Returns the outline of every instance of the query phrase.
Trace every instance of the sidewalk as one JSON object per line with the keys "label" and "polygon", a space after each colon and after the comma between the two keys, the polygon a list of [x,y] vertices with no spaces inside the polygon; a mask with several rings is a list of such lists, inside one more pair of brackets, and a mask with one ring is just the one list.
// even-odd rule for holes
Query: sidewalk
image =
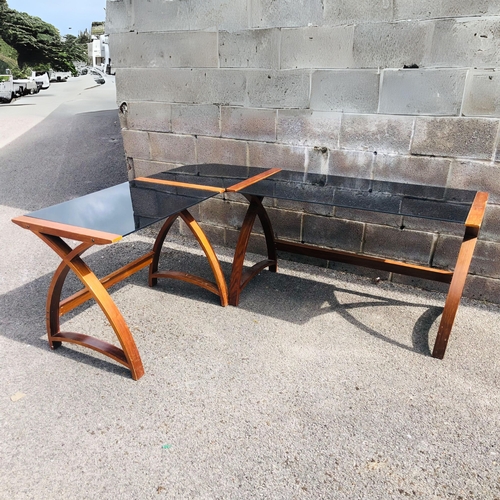
{"label": "sidewalk", "polygon": [[[66,344],[53,353],[48,349],[45,333],[45,297],[58,260],[46,245],[8,221],[25,210],[26,204],[1,204],[0,323],[0,499],[233,499],[400,499],[500,499],[500,343],[498,306],[463,299],[444,361],[429,357],[445,295],[297,263],[281,261],[279,273],[264,272],[243,291],[239,308],[220,306],[217,296],[186,283],[161,280],[156,288],[148,288],[146,269],[111,289],[111,294],[129,324],[145,366],[146,375],[135,383],[127,370],[95,352]],[[149,250],[153,241],[147,231],[89,254],[89,265],[102,276]],[[188,240],[168,240],[164,257],[171,267],[210,277],[210,269],[200,249]],[[65,317],[64,329],[89,334],[116,341],[98,306],[88,303]],[[229,249],[215,248],[228,278],[232,254]],[[68,293],[78,284],[70,280]]]}

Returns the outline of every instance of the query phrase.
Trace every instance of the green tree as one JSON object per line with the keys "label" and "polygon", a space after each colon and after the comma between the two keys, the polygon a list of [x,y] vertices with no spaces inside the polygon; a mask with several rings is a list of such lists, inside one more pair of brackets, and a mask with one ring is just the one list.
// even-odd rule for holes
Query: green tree
{"label": "green tree", "polygon": [[0,37],[18,52],[18,64],[20,68],[27,66],[37,67],[48,66],[60,71],[75,71],[74,61],[86,61],[86,48],[76,42],[77,37],[69,34],[62,40],[58,30],[52,25],[37,17],[22,12],[18,12],[8,7],[6,0],[0,0]]}

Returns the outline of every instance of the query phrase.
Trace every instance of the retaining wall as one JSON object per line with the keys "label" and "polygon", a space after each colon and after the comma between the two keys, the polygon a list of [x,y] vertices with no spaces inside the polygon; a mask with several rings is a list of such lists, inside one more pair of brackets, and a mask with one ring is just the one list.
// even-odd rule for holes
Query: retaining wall
{"label": "retaining wall", "polygon": [[[500,159],[499,136],[500,100],[500,0],[433,0],[418,2],[408,0],[203,0],[107,0],[107,22],[130,177],[147,175],[183,164],[213,162],[273,167],[434,185],[487,190],[491,198],[464,295],[500,303]],[[453,267],[453,258],[462,235],[462,228],[398,217],[373,215],[368,221],[353,210],[337,209],[327,216],[316,206],[274,202],[269,211],[281,236],[323,245],[335,240],[335,247],[397,258],[410,255],[417,262]],[[212,199],[200,206],[198,216],[214,243],[233,245],[246,206],[232,199]],[[377,273],[380,277],[430,287],[439,285],[399,276]],[[252,250],[263,249],[262,236],[256,233]],[[387,246],[395,238],[406,251]],[[351,270],[333,263],[318,263]]]}

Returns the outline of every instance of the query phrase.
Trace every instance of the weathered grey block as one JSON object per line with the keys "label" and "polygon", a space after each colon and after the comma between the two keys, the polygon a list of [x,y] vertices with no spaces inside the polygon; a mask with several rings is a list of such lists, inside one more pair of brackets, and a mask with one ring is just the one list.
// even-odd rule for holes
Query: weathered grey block
{"label": "weathered grey block", "polygon": [[166,132],[171,132],[171,105],[163,102],[152,102],[142,101],[140,102],[128,102],[125,108],[127,110],[121,113],[124,117],[125,123],[125,127],[129,129],[149,131]]}
{"label": "weathered grey block", "polygon": [[433,239],[433,235],[428,233],[398,229],[386,226],[378,226],[369,224],[366,228],[363,252],[388,258],[400,259],[427,264],[429,260]]}
{"label": "weathered grey block", "polygon": [[313,25],[321,25],[323,18],[323,11],[322,0],[249,0],[250,10],[250,26],[263,28],[272,27],[289,27]]}
{"label": "weathered grey block", "polygon": [[245,72],[247,76],[247,106],[259,108],[305,108],[309,107],[310,82],[310,76],[308,72],[293,70],[274,71],[258,70],[249,70]]}
{"label": "weathered grey block", "polygon": [[157,161],[135,159],[134,162],[134,177],[145,177],[156,174],[161,172],[168,171],[181,165],[177,163],[155,162]]}
{"label": "weathered grey block", "polygon": [[126,130],[122,130],[122,134],[123,138],[125,153],[127,157],[131,157],[135,159],[150,159],[150,149],[148,133],[141,131]]}
{"label": "weathered grey block", "polygon": [[400,227],[401,225],[402,217],[398,215],[363,210],[341,207],[335,207],[335,217],[341,219],[347,219],[352,221],[356,221],[380,225],[386,225],[394,227]]}
{"label": "weathered grey block", "polygon": [[464,291],[464,296],[480,300],[486,300],[495,303],[500,304],[500,280],[480,276],[468,275]]}
{"label": "weathered grey block", "polygon": [[163,133],[157,133],[151,132],[150,134],[151,156],[151,160],[160,161],[171,163],[180,163],[184,164],[189,163],[195,163],[196,159],[195,141],[194,137],[186,135],[178,135]]}
{"label": "weathered grey block", "polygon": [[371,178],[373,166],[378,156],[370,152],[334,150],[330,151],[329,164],[329,174],[334,175],[349,177]]}
{"label": "weathered grey block", "polygon": [[311,105],[311,109],[322,111],[337,111],[357,113],[376,113],[378,107],[379,85],[379,75],[377,71],[371,70],[319,70],[312,73]]}
{"label": "weathered grey block", "polygon": [[433,258],[432,264],[439,268],[453,270],[456,264],[458,255],[463,237],[446,235],[440,234],[438,238]]}
{"label": "weathered grey block", "polygon": [[[265,239],[263,235],[252,233],[248,244],[247,251],[253,253],[264,256],[267,255],[267,249]],[[239,237],[240,231],[235,229],[227,228],[226,231],[226,245],[231,248],[235,248]]]}
{"label": "weathered grey block", "polygon": [[218,163],[225,164],[246,165],[247,161],[247,145],[244,141],[205,137],[197,137],[197,163]]}
{"label": "weathered grey block", "polygon": [[350,24],[357,24],[367,22],[373,22],[392,21],[393,15],[393,0],[323,0],[324,8],[324,22],[329,25]]}
{"label": "weathered grey block", "polygon": [[364,227],[363,223],[348,221],[332,218],[304,214],[303,219],[303,228],[302,241],[305,243],[339,249],[349,251],[359,252],[361,248]]}
{"label": "weathered grey block", "polygon": [[384,70],[380,95],[379,112],[391,114],[436,115],[459,115],[461,107],[467,70],[425,69],[404,69],[400,70]]}
{"label": "weathered grey block", "polygon": [[500,73],[493,71],[488,71],[470,70],[468,75],[462,110],[462,114],[466,116],[483,116],[500,117]]}
{"label": "weathered grey block", "polygon": [[224,31],[219,32],[219,51],[220,67],[225,68],[235,67],[240,68],[246,67],[253,68],[279,69],[280,31],[277,29],[253,29],[240,32],[232,33]]}
{"label": "weathered grey block", "polygon": [[497,18],[474,20],[450,20],[436,21],[436,27],[434,33],[431,50],[424,62],[427,66],[467,67],[484,68],[494,68],[499,66],[500,38],[498,34],[498,27],[499,23]]}
{"label": "weathered grey block", "polygon": [[278,110],[277,133],[277,138],[278,142],[290,144],[315,146],[318,147],[326,147],[330,149],[337,149],[338,145],[341,117],[341,113],[315,111],[300,109],[302,110]]}
{"label": "weathered grey block", "polygon": [[248,207],[247,203],[231,203],[223,200],[222,198],[214,197],[203,202],[200,206],[200,218],[203,222],[217,225],[233,227],[239,229],[241,226]]}
{"label": "weathered grey block", "polygon": [[481,239],[488,240],[500,243],[500,205],[493,205],[492,203],[488,203],[486,210],[482,228],[480,234]]}
{"label": "weathered grey block", "polygon": [[434,158],[419,156],[385,155],[378,154],[373,165],[373,179],[414,184],[419,184],[446,187],[452,160],[443,158]]}
{"label": "weathered grey block", "polygon": [[390,153],[409,154],[414,118],[405,116],[361,115],[344,114],[342,117],[339,146],[343,149],[376,151],[379,153]]}
{"label": "weathered grey block", "polygon": [[133,14],[133,27],[136,31],[143,32],[158,32],[178,30],[189,30],[190,26],[190,21],[189,2],[182,0],[171,0],[167,1],[161,0],[150,0],[146,2],[132,2]]}
{"label": "weathered grey block", "polygon": [[430,49],[434,30],[434,22],[410,22],[386,23],[366,23],[355,25],[353,55],[356,67],[365,68],[401,68],[405,65],[416,65],[421,66]]}
{"label": "weathered grey block", "polygon": [[337,27],[311,27],[286,29],[282,30],[280,57],[280,65],[281,69],[300,68],[344,68],[353,66],[353,44],[354,26],[341,26]]}
{"label": "weathered grey block", "polygon": [[[204,232],[208,239],[212,245],[217,245],[224,246],[226,243],[226,229],[222,227],[206,223],[200,222],[200,226]],[[184,226],[187,231],[192,235],[191,231],[185,226]]]}
{"label": "weathered grey block", "polygon": [[[110,34],[128,32],[131,28],[131,16],[132,10],[129,2],[122,0],[108,0],[106,6],[106,33]],[[110,35],[110,44],[112,39]]]}
{"label": "weathered grey block", "polygon": [[458,157],[484,159],[491,159],[494,153],[494,149],[498,128],[498,120],[482,118],[447,118],[417,117],[414,136],[411,148],[411,154],[438,156]]}
{"label": "weathered grey block", "polygon": [[172,129],[173,133],[199,135],[220,136],[220,127],[219,106],[208,104],[194,105],[172,104]]}
{"label": "weathered grey block", "polygon": [[496,0],[471,0],[467,1],[447,0],[421,0],[417,2],[404,0],[396,0],[394,8],[394,19],[419,19],[440,18],[451,17],[449,18],[468,17],[473,17],[487,15],[500,15],[500,3]]}
{"label": "weathered grey block", "polygon": [[405,216],[402,221],[402,225],[406,229],[426,232],[439,234],[456,236],[462,238],[464,234],[464,225],[462,224],[447,222],[436,220]]}
{"label": "weathered grey block", "polygon": [[[302,233],[302,220],[303,214],[298,212],[281,210],[271,208],[267,208],[267,212],[270,218],[273,229],[276,237],[291,240],[300,241]],[[259,222],[259,232],[262,232],[261,226]]]}
{"label": "weathered grey block", "polygon": [[153,68],[218,68],[218,46],[217,33],[203,32],[175,32],[137,33],[131,32],[112,35],[111,42],[113,66],[117,68],[138,68],[142,67]]}
{"label": "weathered grey block", "polygon": [[118,103],[126,100],[159,101],[175,103],[214,104],[243,105],[245,101],[246,77],[243,71],[226,69],[222,70],[212,69],[185,69],[144,68],[140,69],[118,69],[116,75]]}
{"label": "weathered grey block", "polygon": [[477,243],[470,267],[470,273],[498,279],[500,278],[500,244],[491,242],[487,242],[479,240]]}
{"label": "weathered grey block", "polygon": [[248,23],[247,0],[189,0],[189,27],[191,31],[196,30],[216,29],[230,31],[236,31],[248,28]]}
{"label": "weathered grey block", "polygon": [[499,169],[498,165],[492,164],[489,162],[485,162],[461,160],[454,160],[451,165],[448,186],[452,188],[467,189],[485,191],[489,193],[488,203],[496,204],[500,204],[500,196]]}
{"label": "weathered grey block", "polygon": [[238,139],[272,142],[276,141],[276,121],[277,111],[269,109],[262,109],[235,107],[221,107],[221,129],[223,137]]}
{"label": "weathered grey block", "polygon": [[249,150],[249,166],[256,166],[274,168],[281,168],[289,170],[304,170],[305,160],[305,148],[301,147],[257,142],[251,142],[248,144]]}

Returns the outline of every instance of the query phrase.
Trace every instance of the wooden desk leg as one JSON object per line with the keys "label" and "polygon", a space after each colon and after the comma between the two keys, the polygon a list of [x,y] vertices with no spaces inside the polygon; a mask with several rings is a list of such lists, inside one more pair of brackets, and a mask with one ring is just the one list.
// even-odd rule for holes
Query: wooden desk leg
{"label": "wooden desk leg", "polygon": [[[213,248],[205,234],[197,222],[187,210],[183,211],[168,218],[161,229],[156,239],[153,249],[153,258],[149,270],[149,286],[156,286],[158,278],[172,278],[191,283],[206,289],[220,297],[221,305],[228,306],[228,294],[226,281],[218,259]],[[177,217],[181,217],[195,237],[205,254],[210,266],[215,279],[215,283],[209,281],[201,277],[187,273],[175,271],[168,271],[158,272],[158,268],[161,250],[168,233]]]}
{"label": "wooden desk leg", "polygon": [[477,240],[477,231],[471,230],[467,228],[459,253],[443,311],[442,316],[434,346],[432,356],[439,359],[443,359],[458,307],[461,299],[472,257]]}
{"label": "wooden desk leg", "polygon": [[[85,251],[93,245],[89,243],[82,243],[73,250],[59,237],[33,231],[39,237],[61,257],[62,261],[55,273],[50,286],[47,301],[47,312],[46,316],[49,345],[53,349],[59,347],[63,341],[78,344],[90,348],[111,358],[129,368],[133,379],[137,380],[143,376],[144,372],[141,358],[131,333],[121,313],[98,278],[83,261],[80,256]],[[64,282],[70,269],[72,270],[101,308],[113,329],[121,345],[121,349],[113,345],[93,337],[77,333],[60,331],[60,297]]]}
{"label": "wooden desk leg", "polygon": [[[234,255],[231,276],[229,292],[229,303],[234,306],[238,305],[241,292],[254,276],[267,267],[273,272],[277,272],[277,255],[274,234],[269,216],[262,204],[263,197],[244,195],[250,201],[240,232]],[[243,266],[253,225],[257,216],[258,216],[261,222],[265,235],[268,255],[268,259],[262,261],[256,264],[246,271],[243,271]]]}

